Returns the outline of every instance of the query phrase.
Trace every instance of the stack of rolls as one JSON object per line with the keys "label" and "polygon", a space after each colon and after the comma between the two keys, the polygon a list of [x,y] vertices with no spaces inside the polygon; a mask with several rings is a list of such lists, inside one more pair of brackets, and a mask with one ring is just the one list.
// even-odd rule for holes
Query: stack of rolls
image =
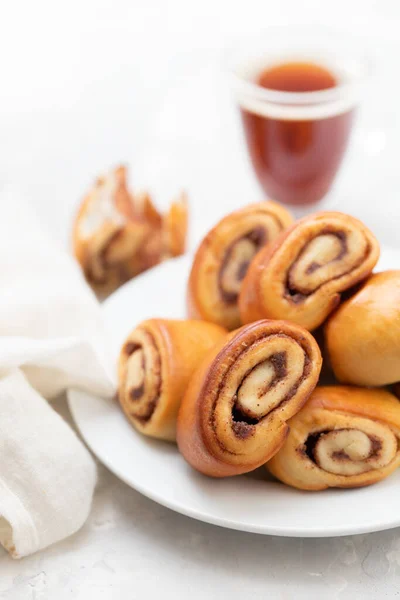
{"label": "stack of rolls", "polygon": [[[400,290],[400,270],[371,274],[379,258],[379,244],[369,229],[357,219],[339,212],[320,212],[295,221],[288,211],[273,201],[254,203],[225,217],[204,237],[194,257],[187,287],[188,321],[148,320],[136,327],[122,346],[119,365],[119,401],[130,423],[143,434],[176,442],[183,457],[196,470],[213,478],[244,474],[263,465],[280,481],[295,488],[309,490],[357,487],[373,484],[390,475],[400,464],[400,403],[395,394],[400,394]],[[333,378],[333,385],[323,385],[321,378],[322,356]]]}

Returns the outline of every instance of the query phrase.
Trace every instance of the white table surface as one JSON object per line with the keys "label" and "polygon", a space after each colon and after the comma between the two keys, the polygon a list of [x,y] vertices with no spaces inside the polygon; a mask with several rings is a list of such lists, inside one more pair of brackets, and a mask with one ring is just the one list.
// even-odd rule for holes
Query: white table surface
{"label": "white table surface", "polygon": [[[82,193],[101,170],[122,160],[132,165],[132,182],[152,188],[160,205],[166,205],[174,191],[185,185],[190,193],[193,217],[192,244],[226,210],[261,197],[244,154],[236,113],[219,66],[224,47],[239,35],[255,33],[272,24],[294,23],[335,25],[358,33],[374,53],[379,71],[365,99],[344,168],[330,203],[362,217],[386,244],[399,245],[400,122],[397,115],[400,98],[398,75],[400,8],[399,0],[338,0],[324,3],[319,0],[174,1],[153,0],[135,1],[3,2],[0,35],[2,90],[0,96],[0,180],[19,184],[55,237],[67,245],[72,214]],[[9,600],[77,599],[164,598],[296,599],[339,598],[395,598],[400,590],[400,530],[336,539],[306,540],[265,537],[220,529],[183,517],[144,498],[101,467],[91,518],[80,532],[56,546],[17,563],[0,550],[0,597]]]}

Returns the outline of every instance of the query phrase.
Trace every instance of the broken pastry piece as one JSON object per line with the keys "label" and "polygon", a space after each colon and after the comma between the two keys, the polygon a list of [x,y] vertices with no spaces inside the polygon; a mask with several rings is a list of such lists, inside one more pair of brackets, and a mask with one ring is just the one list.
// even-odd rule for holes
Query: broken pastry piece
{"label": "broken pastry piece", "polygon": [[132,194],[127,187],[126,168],[121,166],[99,179],[83,201],[75,221],[73,233],[74,253],[82,268],[86,278],[96,292],[103,294],[110,293],[123,283],[149,268],[168,258],[183,254],[185,250],[187,230],[187,201],[184,193],[171,205],[167,214],[161,215],[147,193]]}

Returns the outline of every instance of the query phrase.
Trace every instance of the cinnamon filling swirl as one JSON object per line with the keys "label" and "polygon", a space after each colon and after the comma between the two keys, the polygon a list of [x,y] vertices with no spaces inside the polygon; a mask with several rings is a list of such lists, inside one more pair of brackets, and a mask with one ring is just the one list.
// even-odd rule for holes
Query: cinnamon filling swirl
{"label": "cinnamon filling swirl", "polygon": [[126,367],[126,371],[125,394],[129,397],[131,402],[130,415],[143,423],[147,422],[153,414],[156,408],[161,392],[161,362],[160,355],[153,337],[149,332],[143,331],[140,336],[142,340],[135,342],[128,342],[125,346],[124,351],[129,356]]}
{"label": "cinnamon filling swirl", "polygon": [[[327,472],[335,475],[350,476],[358,475],[376,469],[380,469],[388,465],[396,456],[398,445],[395,435],[387,427],[377,424],[379,428],[385,429],[381,432],[377,430],[377,434],[349,428],[321,431],[310,434],[305,442],[304,450],[309,459],[313,461],[317,466]],[[383,437],[376,435],[383,432]]]}
{"label": "cinnamon filling swirl", "polygon": [[[258,356],[266,338],[261,338],[255,343],[253,348],[248,348],[235,357],[235,361],[227,371],[221,383],[218,396],[228,394],[234,380],[239,382],[231,401],[231,426],[234,433],[239,439],[245,439],[251,436],[258,424],[289,401],[295,394],[303,380],[308,376],[311,367],[310,360],[304,350],[295,340],[284,334],[279,333],[267,336],[270,348],[262,353],[267,355],[263,360],[259,360]],[[213,412],[213,427],[215,432],[215,417],[218,401],[217,397]],[[251,361],[251,366],[244,368]]]}
{"label": "cinnamon filling swirl", "polygon": [[279,384],[280,380],[287,376],[287,358],[285,352],[278,352],[267,360],[260,363],[247,374],[241,384],[236,395],[232,411],[232,429],[239,438],[246,438],[251,432],[251,426],[257,424],[263,416],[275,408],[274,405],[278,400],[276,395],[266,399],[267,394],[275,387]]}
{"label": "cinnamon filling swirl", "polygon": [[260,248],[267,243],[268,239],[267,231],[262,227],[257,227],[244,236],[242,236],[231,243],[226,250],[222,262],[218,275],[218,283],[221,296],[226,304],[233,304],[237,302],[238,295],[240,291],[241,283],[245,276],[250,263],[253,258]]}
{"label": "cinnamon filling swirl", "polygon": [[319,234],[308,241],[292,264],[288,272],[285,286],[286,292],[286,297],[296,304],[303,302],[308,296],[314,293],[326,283],[339,278],[352,272],[364,261],[370,249],[368,241],[362,232],[357,230],[337,230],[333,228],[325,228]]}
{"label": "cinnamon filling swirl", "polygon": [[[93,253],[92,257],[87,266],[87,275],[88,281],[94,284],[104,284],[107,280],[107,272],[111,265],[116,268],[115,264],[112,265],[113,261],[114,246],[116,248],[122,234],[122,229],[118,229],[112,232],[106,239],[102,240],[102,245]],[[125,274],[122,264],[120,266],[119,275],[122,279]],[[120,260],[125,257],[120,258]]]}

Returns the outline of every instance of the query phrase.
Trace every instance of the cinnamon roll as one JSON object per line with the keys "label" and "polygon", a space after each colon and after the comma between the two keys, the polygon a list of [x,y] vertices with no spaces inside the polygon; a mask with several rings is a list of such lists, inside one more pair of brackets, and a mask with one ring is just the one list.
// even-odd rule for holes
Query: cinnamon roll
{"label": "cinnamon roll", "polygon": [[237,302],[241,284],[251,260],[260,248],[277,237],[278,234],[292,223],[292,218],[286,209],[271,200],[250,205],[223,218],[205,237],[196,252],[188,284],[188,312],[190,317],[202,319],[219,324],[229,329],[233,329],[241,325]]}
{"label": "cinnamon roll", "polygon": [[99,292],[105,294],[112,291],[124,282],[168,257],[184,253],[187,225],[187,204],[184,196],[174,203],[166,217],[159,213],[148,194],[140,194],[132,195],[128,189],[126,179],[126,168],[118,167],[107,175],[98,179],[94,187],[84,199],[75,221],[73,235],[75,256],[81,265],[88,282]]}
{"label": "cinnamon roll", "polygon": [[400,377],[400,271],[388,271],[372,275],[354,295],[342,304],[325,325],[325,344],[335,376],[342,382],[365,386],[381,386],[398,382]]}
{"label": "cinnamon roll", "polygon": [[337,212],[321,212],[301,219],[279,237],[276,242],[260,251],[252,262],[242,285],[239,301],[240,313],[243,322],[247,323],[262,318],[288,319],[311,331],[320,325],[340,302],[340,294],[364,279],[370,274],[379,257],[379,245],[372,233],[358,220],[350,216]]}
{"label": "cinnamon roll", "polygon": [[287,420],[300,409],[316,385],[321,367],[321,355],[317,344],[311,334],[296,325],[287,322],[263,320],[244,327],[233,333],[221,344],[210,352],[192,378],[180,408],[177,426],[177,439],[179,450],[190,465],[204,474],[215,477],[223,477],[248,472],[263,464],[280,449],[288,433]]}
{"label": "cinnamon roll", "polygon": [[340,386],[317,387],[301,411],[289,421],[290,432],[282,448],[266,465],[269,471],[281,481],[293,487],[306,490],[321,490],[331,487],[346,488],[366,486],[378,482],[392,473],[400,464],[400,402],[390,393],[381,389],[370,389]]}
{"label": "cinnamon roll", "polygon": [[134,427],[146,435],[171,441],[175,440],[176,421],[178,409],[192,373],[204,356],[217,342],[226,337],[226,331],[217,325],[196,321],[151,319],[141,323],[128,337],[121,349],[119,363],[119,383],[118,398],[125,415]]}

